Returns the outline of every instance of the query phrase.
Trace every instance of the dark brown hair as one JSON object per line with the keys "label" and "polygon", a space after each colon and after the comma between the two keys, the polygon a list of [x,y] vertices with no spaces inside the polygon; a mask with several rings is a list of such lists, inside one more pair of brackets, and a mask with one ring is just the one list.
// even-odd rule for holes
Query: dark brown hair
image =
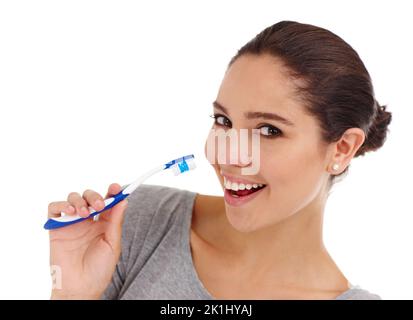
{"label": "dark brown hair", "polygon": [[[293,80],[297,87],[297,96],[305,102],[306,110],[318,120],[321,130],[323,143],[330,143],[338,141],[346,130],[355,127],[360,128],[365,131],[366,139],[356,153],[355,157],[363,155],[367,152],[376,150],[384,144],[392,116],[390,112],[386,111],[386,106],[379,105],[375,98],[372,82],[368,72],[356,51],[340,37],[325,29],[312,25],[299,23],[294,21],[282,21],[265,29],[243,46],[231,60],[228,67],[239,57],[246,54],[260,55],[267,54],[280,59],[287,68],[288,76]],[[348,171],[348,166],[339,176],[331,175],[329,181],[329,188],[334,183],[335,179]]]}

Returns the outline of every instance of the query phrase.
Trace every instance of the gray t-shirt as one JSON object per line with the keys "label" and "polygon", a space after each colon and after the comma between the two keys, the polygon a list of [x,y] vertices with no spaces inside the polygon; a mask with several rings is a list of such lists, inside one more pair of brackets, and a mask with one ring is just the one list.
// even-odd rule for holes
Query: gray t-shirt
{"label": "gray t-shirt", "polygon": [[[193,263],[190,246],[190,228],[193,208],[196,192],[169,187],[143,184],[129,196],[128,208],[126,209],[122,235],[122,248],[121,255],[110,283],[100,299],[171,299],[194,300],[201,299],[206,300],[215,299],[207,290],[199,279]],[[377,295],[373,294],[357,286],[354,286],[337,297],[338,300],[357,300],[364,299],[373,300],[382,299]]]}

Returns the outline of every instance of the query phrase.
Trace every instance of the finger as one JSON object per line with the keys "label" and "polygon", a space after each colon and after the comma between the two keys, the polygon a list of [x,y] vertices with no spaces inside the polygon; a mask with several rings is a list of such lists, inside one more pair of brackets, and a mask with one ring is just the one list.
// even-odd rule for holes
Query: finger
{"label": "finger", "polygon": [[78,215],[85,218],[85,217],[89,216],[88,204],[87,204],[86,200],[81,197],[79,193],[73,192],[69,194],[67,200],[70,204],[74,206]]}
{"label": "finger", "polygon": [[100,194],[92,190],[88,189],[84,191],[83,196],[83,197],[90,206],[92,206],[95,211],[99,211],[103,209],[105,205],[104,206],[103,198]]}
{"label": "finger", "polygon": [[120,192],[122,188],[121,187],[118,183],[111,183],[109,187],[106,195],[105,198],[108,198],[114,195],[115,195]]}
{"label": "finger", "polygon": [[[119,193],[122,189],[122,187],[117,183],[112,183],[108,188],[108,190],[105,198],[109,198]],[[113,209],[113,206],[112,208],[103,212],[99,215],[99,219],[107,221],[109,221],[109,220],[108,216],[112,214],[111,213]]]}
{"label": "finger", "polygon": [[107,242],[111,245],[115,252],[119,252],[121,245],[121,238],[122,228],[124,217],[124,213],[127,207],[127,200],[125,199],[114,206],[109,214],[104,215],[104,220],[108,222],[105,233],[105,238]]}
{"label": "finger", "polygon": [[56,217],[60,217],[62,212],[69,215],[74,215],[76,211],[74,207],[67,201],[56,201],[58,202],[53,202],[49,203],[48,208],[48,217],[51,218]]}

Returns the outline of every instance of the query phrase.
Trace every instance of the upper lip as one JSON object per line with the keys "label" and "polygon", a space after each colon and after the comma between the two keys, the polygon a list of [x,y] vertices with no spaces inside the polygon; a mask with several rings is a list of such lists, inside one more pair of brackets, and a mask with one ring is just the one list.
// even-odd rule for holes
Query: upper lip
{"label": "upper lip", "polygon": [[260,184],[265,185],[265,184],[261,182],[257,182],[248,180],[238,177],[229,175],[221,172],[221,175],[225,177],[228,180],[232,182],[238,183],[249,184],[253,185],[254,184]]}

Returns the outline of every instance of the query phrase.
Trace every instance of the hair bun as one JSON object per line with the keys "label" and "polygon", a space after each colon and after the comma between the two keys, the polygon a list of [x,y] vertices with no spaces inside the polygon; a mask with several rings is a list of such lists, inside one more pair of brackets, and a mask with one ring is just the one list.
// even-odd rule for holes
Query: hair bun
{"label": "hair bun", "polygon": [[392,117],[392,113],[387,111],[386,112],[387,105],[381,106],[375,99],[376,114],[372,123],[369,128],[368,133],[366,139],[361,147],[358,151],[355,156],[364,155],[365,152],[374,151],[380,148],[384,143],[386,139],[389,124],[391,123]]}

